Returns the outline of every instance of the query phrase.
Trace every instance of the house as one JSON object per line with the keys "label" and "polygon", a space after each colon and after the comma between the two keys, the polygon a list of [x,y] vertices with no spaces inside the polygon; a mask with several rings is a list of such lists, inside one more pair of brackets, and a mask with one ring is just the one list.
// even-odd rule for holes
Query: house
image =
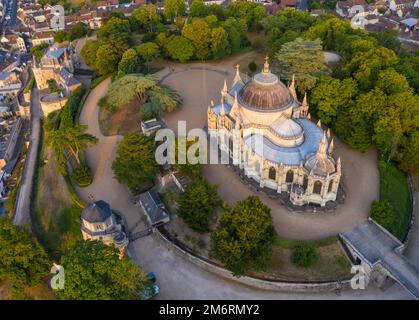
{"label": "house", "polygon": [[90,204],[82,210],[81,217],[81,231],[84,240],[97,240],[102,242],[107,245],[115,246],[120,252],[122,257],[124,254],[129,242],[128,238],[123,230],[122,225],[117,222],[116,216],[109,204],[104,201],[100,200]]}
{"label": "house", "polygon": [[419,20],[415,18],[408,18],[401,21],[400,22],[400,28],[406,32],[411,31],[418,30]]}
{"label": "house", "polygon": [[18,76],[15,72],[0,72],[0,94],[3,95],[11,95],[15,96],[18,93],[22,86],[22,84]]}
{"label": "house", "polygon": [[172,175],[171,176],[176,185],[180,190],[180,191],[184,192],[187,186],[190,181],[190,179],[179,172],[174,172],[170,174]]}
{"label": "house", "polygon": [[54,31],[43,31],[41,32],[36,32],[31,38],[33,47],[34,46],[39,45],[43,43],[45,43],[49,45],[54,44]]}
{"label": "house", "polygon": [[97,1],[96,4],[97,9],[102,10],[104,10],[117,9],[119,5],[119,0],[100,0],[102,1]]}
{"label": "house", "polygon": [[17,50],[22,53],[26,53],[27,51],[26,45],[24,39],[21,37],[15,34],[5,34],[1,37],[0,41],[2,44],[6,44],[10,45],[13,50]]}
{"label": "house", "polygon": [[415,4],[415,0],[389,0],[388,2],[388,6],[391,11],[396,12],[401,9],[409,8],[413,8]]}
{"label": "house", "polygon": [[15,152],[16,146],[18,139],[23,123],[22,118],[18,117],[10,120],[5,120],[3,119],[0,123],[0,169],[3,169],[6,164],[13,159]]}
{"label": "house", "polygon": [[340,16],[346,18],[351,18],[357,14],[362,14],[369,11],[367,4],[365,0],[347,0],[343,1],[338,1],[336,5],[336,13]]}
{"label": "house", "polygon": [[154,190],[150,190],[139,195],[139,202],[140,206],[145,214],[150,225],[154,227],[169,222],[170,218],[168,213],[163,203],[158,195]]}
{"label": "house", "polygon": [[286,8],[296,8],[297,4],[297,0],[280,0],[279,2],[279,6],[281,10],[284,10]]}

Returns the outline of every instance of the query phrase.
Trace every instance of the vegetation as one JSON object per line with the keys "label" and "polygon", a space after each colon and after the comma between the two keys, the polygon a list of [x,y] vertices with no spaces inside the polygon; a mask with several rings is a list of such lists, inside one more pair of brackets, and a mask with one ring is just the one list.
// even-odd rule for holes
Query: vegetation
{"label": "vegetation", "polygon": [[54,35],[54,40],[59,43],[61,43],[67,40],[68,41],[73,41],[77,39],[81,38],[85,36],[89,33],[89,29],[88,28],[85,24],[81,22],[78,22],[67,31],[61,30],[57,31]]}
{"label": "vegetation", "polygon": [[209,223],[213,216],[215,210],[221,203],[217,193],[217,186],[211,184],[204,179],[195,179],[188,184],[184,191],[180,196],[178,213],[191,229],[200,232],[209,232]]}
{"label": "vegetation", "polygon": [[218,229],[212,235],[211,252],[214,257],[224,263],[226,267],[236,275],[241,275],[250,270],[259,270],[265,268],[272,254],[272,247],[275,237],[275,233],[270,212],[270,208],[263,204],[257,196],[251,196],[240,202],[238,202],[234,208],[225,208],[220,217]]}
{"label": "vegetation", "polygon": [[73,181],[80,187],[85,187],[91,184],[93,180],[93,176],[91,171],[88,165],[86,164],[81,164],[75,168],[74,168],[71,178],[72,176]]}
{"label": "vegetation", "polygon": [[133,100],[136,99],[141,106],[141,113],[146,118],[150,118],[161,115],[162,113],[172,111],[180,104],[181,100],[180,96],[174,91],[168,87],[163,85],[158,85],[156,80],[151,75],[131,74],[122,77],[112,83],[109,87],[106,97],[101,100],[100,104],[112,113],[116,112],[121,106],[129,103]]}
{"label": "vegetation", "polygon": [[127,256],[120,259],[118,250],[101,242],[95,241],[88,241],[80,240],[62,256],[61,263],[65,270],[65,274],[66,280],[64,289],[57,292],[58,296],[64,299],[77,300],[110,300],[114,299],[129,300],[139,299],[139,294],[144,288],[147,283],[147,279],[136,264]]}
{"label": "vegetation", "polygon": [[313,264],[319,260],[319,256],[314,246],[313,246],[309,244],[301,244],[294,247],[293,250],[292,256],[292,260],[295,265],[299,267],[308,267]]}
{"label": "vegetation", "polygon": [[42,58],[42,57],[45,53],[45,49],[48,48],[49,45],[46,43],[41,43],[41,44],[34,46],[31,49],[31,54],[38,59],[38,60]]}
{"label": "vegetation", "polygon": [[411,200],[409,188],[404,173],[399,170],[393,163],[381,160],[379,162],[380,180],[380,202],[373,202],[371,215],[377,222],[381,224],[403,242],[410,226],[411,213],[412,209],[411,204]]}
{"label": "vegetation", "polygon": [[295,77],[296,86],[300,93],[303,93],[310,89],[314,86],[319,75],[326,70],[324,55],[322,49],[320,40],[310,41],[298,38],[295,40],[284,44],[275,56],[278,62],[281,78],[291,80],[294,75]]}
{"label": "vegetation", "polygon": [[45,276],[49,274],[50,263],[48,258],[42,247],[37,243],[35,238],[31,232],[22,227],[16,226],[6,218],[4,217],[0,219],[0,283],[4,280],[8,280],[12,281],[12,298],[17,299],[25,298],[24,289],[25,286],[32,286],[40,283]]}
{"label": "vegetation", "polygon": [[112,164],[112,168],[116,178],[120,183],[125,184],[132,193],[136,194],[141,192],[150,187],[154,178],[157,168],[157,164],[155,160],[154,149],[154,140],[143,135],[133,134],[128,134],[124,136],[117,149],[116,158]]}

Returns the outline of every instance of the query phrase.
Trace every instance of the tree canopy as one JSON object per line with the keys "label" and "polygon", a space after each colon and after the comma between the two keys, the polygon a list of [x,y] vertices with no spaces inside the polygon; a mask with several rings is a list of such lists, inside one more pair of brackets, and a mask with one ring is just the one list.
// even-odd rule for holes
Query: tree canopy
{"label": "tree canopy", "polygon": [[124,136],[118,147],[116,154],[116,158],[111,165],[116,178],[119,182],[126,185],[132,193],[136,193],[142,191],[143,186],[153,180],[157,169],[157,164],[155,160],[155,147],[154,140],[143,135],[131,133]]}
{"label": "tree canopy", "polygon": [[238,202],[234,208],[226,208],[221,214],[219,221],[219,226],[212,236],[212,247],[211,252],[214,257],[224,263],[226,267],[236,275],[241,275],[252,269],[258,270],[264,268],[271,257],[272,251],[272,246],[275,236],[275,232],[272,224],[272,220],[269,207],[262,203],[259,198],[255,196],[251,196],[240,202]]}
{"label": "tree canopy", "polygon": [[126,256],[120,259],[118,250],[99,241],[88,241],[80,240],[61,257],[61,264],[65,270],[65,285],[63,290],[56,293],[61,297],[70,300],[133,300],[140,299],[139,293],[144,289],[147,284],[147,279],[140,269],[130,258]]}

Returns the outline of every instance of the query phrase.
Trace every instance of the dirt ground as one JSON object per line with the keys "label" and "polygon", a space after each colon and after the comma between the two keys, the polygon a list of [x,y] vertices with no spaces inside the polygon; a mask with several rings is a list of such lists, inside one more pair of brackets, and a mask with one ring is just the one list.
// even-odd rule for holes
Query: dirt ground
{"label": "dirt ground", "polygon": [[132,102],[119,108],[118,111],[112,114],[105,109],[100,107],[99,114],[99,124],[101,132],[105,136],[119,135],[123,135],[127,133],[140,133],[140,124],[141,118],[139,110],[139,105],[137,101],[132,101]]}

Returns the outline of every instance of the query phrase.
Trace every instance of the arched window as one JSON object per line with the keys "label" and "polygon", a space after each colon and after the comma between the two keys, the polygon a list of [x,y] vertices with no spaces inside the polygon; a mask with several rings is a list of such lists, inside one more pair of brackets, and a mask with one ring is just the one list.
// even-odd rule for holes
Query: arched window
{"label": "arched window", "polygon": [[292,183],[293,181],[294,176],[294,172],[291,170],[289,170],[286,174],[286,183]]}
{"label": "arched window", "polygon": [[308,176],[306,175],[304,175],[303,180],[303,188],[306,189],[308,185]]}
{"label": "arched window", "polygon": [[321,194],[322,184],[320,181],[316,181],[314,184],[313,191],[314,194]]}
{"label": "arched window", "polygon": [[270,167],[269,172],[269,179],[274,180],[276,179],[276,169],[274,167]]}
{"label": "arched window", "polygon": [[328,193],[332,191],[333,184],[333,180],[332,179],[329,183],[328,189],[327,193],[328,191]]}

